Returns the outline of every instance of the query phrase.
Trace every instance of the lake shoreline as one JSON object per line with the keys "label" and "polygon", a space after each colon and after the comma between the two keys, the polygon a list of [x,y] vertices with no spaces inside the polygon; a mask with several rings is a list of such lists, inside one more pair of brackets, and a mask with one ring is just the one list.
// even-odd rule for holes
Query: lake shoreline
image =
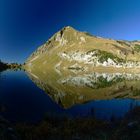
{"label": "lake shoreline", "polygon": [[0,138],[13,138],[17,140],[33,140],[31,139],[37,140],[41,140],[48,139],[52,140],[56,139],[59,140],[64,139],[73,140],[78,139],[83,140],[92,139],[96,139],[105,140],[103,139],[110,140],[122,140],[122,138],[128,138],[131,136],[132,139],[135,139],[139,137],[139,133],[135,133],[140,130],[140,112],[140,107],[137,106],[128,112],[126,114],[123,118],[117,119],[113,116],[112,117],[110,121],[105,121],[94,118],[94,116],[82,118],[78,118],[73,119],[65,117],[57,118],[53,116],[46,116],[43,120],[36,124],[22,123],[17,123],[13,124],[1,117],[0,118]]}

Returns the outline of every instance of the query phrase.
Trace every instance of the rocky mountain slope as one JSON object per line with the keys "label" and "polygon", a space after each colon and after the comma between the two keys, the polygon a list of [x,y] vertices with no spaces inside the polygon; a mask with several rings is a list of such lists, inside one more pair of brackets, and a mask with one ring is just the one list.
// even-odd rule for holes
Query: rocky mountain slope
{"label": "rocky mountain slope", "polygon": [[28,71],[33,71],[39,69],[52,69],[59,73],[63,71],[90,71],[98,69],[108,69],[109,71],[116,70],[120,72],[123,71],[134,71],[134,68],[138,73],[140,66],[140,41],[131,41],[117,40],[107,39],[95,36],[93,36],[86,32],[80,32],[68,26],[69,27],[65,27],[52,36],[49,40],[35,51],[29,58],[26,62],[25,67]]}
{"label": "rocky mountain slope", "polygon": [[140,80],[140,41],[129,41],[106,39],[102,38],[91,35],[85,32],[80,32],[76,30],[71,27],[66,27],[61,30],[52,36],[45,44],[40,47],[29,57],[24,66],[30,78],[37,85],[47,93],[55,102],[59,104],[64,108],[68,108],[74,105],[84,103],[93,100],[105,99],[120,98],[130,98],[139,99],[139,95],[140,87],[139,88]]}

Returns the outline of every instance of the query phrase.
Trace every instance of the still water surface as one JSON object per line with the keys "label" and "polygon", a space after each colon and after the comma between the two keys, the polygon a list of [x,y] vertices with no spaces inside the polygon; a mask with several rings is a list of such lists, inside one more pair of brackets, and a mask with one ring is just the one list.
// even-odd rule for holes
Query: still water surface
{"label": "still water surface", "polygon": [[0,115],[11,121],[22,122],[35,122],[40,120],[43,119],[46,114],[48,114],[56,116],[68,116],[72,117],[83,116],[89,116],[93,115],[97,118],[102,119],[109,119],[113,116],[117,118],[123,117],[126,113],[136,105],[140,105],[140,101],[139,100],[131,99],[113,99],[94,100],[84,103],[72,105],[72,106],[68,108],[64,108],[53,100],[48,94],[38,87],[35,84],[24,71],[12,71],[8,70],[1,73],[0,76]]}

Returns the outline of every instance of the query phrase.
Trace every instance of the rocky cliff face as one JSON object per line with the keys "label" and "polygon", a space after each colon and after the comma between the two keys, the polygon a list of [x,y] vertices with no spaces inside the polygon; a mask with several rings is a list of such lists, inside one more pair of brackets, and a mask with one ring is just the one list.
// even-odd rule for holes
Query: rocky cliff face
{"label": "rocky cliff face", "polygon": [[58,72],[65,71],[65,70],[70,71],[74,70],[77,71],[90,71],[97,68],[108,68],[117,69],[121,71],[125,69],[125,70],[136,69],[138,70],[140,67],[140,41],[128,41],[118,40],[106,39],[99,37],[93,36],[86,32],[80,32],[68,26],[69,27],[65,27],[61,30],[55,34],[44,44],[40,47],[31,55],[27,61],[25,66],[26,68],[27,69],[31,71],[35,69],[53,69]]}

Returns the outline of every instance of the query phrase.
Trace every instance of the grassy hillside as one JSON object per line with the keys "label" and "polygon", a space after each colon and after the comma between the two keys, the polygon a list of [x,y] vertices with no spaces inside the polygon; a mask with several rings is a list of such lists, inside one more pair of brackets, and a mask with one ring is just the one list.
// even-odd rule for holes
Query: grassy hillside
{"label": "grassy hillside", "polygon": [[33,53],[26,62],[25,68],[28,70],[39,69],[37,68],[46,69],[50,68],[49,69],[62,71],[67,70],[74,65],[79,65],[83,70],[88,71],[86,70],[91,71],[95,68],[101,67],[106,68],[118,69],[118,71],[129,70],[134,68],[136,70],[134,71],[139,71],[140,65],[140,42],[138,41],[127,41],[119,40],[107,39],[99,37],[93,36],[85,32],[80,32],[68,26],[64,28],[55,34],[45,43],[34,52]]}

